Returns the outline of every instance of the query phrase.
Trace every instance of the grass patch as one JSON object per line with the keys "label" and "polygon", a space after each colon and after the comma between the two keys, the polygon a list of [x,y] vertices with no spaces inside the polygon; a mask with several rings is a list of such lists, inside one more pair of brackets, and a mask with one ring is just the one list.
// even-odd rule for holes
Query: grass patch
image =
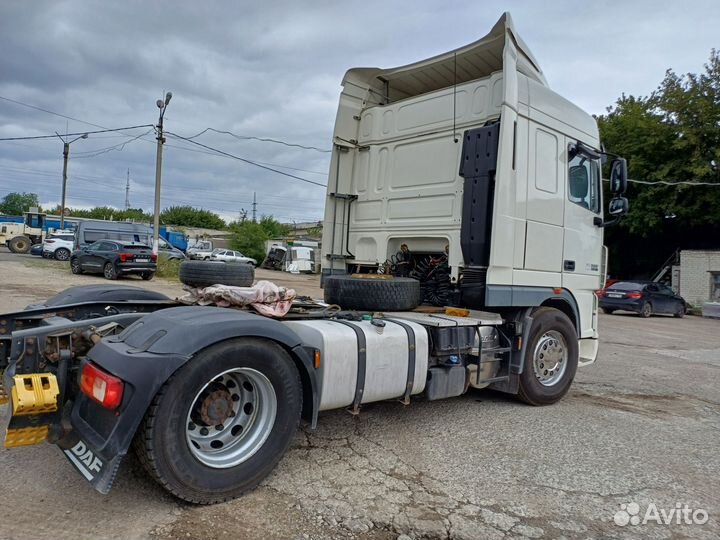
{"label": "grass patch", "polygon": [[167,259],[163,257],[158,257],[156,276],[161,278],[179,281],[179,269],[181,261],[174,259]]}
{"label": "grass patch", "polygon": [[22,261],[25,267],[57,268],[70,270],[69,261],[60,261],[53,259],[48,259],[40,257],[33,257],[32,259],[28,258],[24,258]]}

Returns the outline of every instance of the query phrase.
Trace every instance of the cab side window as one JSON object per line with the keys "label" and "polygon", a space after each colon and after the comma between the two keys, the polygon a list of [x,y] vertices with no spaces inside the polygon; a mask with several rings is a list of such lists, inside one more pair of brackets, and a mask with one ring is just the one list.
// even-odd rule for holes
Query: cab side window
{"label": "cab side window", "polygon": [[598,160],[589,159],[585,156],[578,154],[570,160],[569,164],[568,179],[569,188],[568,195],[570,201],[595,213],[599,213],[600,207],[600,170]]}

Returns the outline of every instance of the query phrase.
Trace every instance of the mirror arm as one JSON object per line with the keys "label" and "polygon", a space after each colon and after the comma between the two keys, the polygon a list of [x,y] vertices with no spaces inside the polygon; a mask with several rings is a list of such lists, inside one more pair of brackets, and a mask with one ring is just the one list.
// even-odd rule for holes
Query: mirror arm
{"label": "mirror arm", "polygon": [[611,226],[618,224],[621,220],[623,216],[617,216],[607,221],[603,221],[601,217],[594,217],[593,223],[595,226],[603,228]]}

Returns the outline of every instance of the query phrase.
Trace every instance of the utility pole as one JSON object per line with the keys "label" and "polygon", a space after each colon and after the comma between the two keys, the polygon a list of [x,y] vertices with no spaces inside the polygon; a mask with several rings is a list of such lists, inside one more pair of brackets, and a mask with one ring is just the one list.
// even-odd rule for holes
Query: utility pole
{"label": "utility pole", "polygon": [[157,256],[159,248],[159,227],[160,205],[161,181],[162,157],[162,151],[165,140],[163,134],[163,120],[166,109],[172,97],[172,93],[167,91],[164,102],[162,99],[157,100],[156,104],[160,111],[159,119],[157,127],[157,145],[156,168],[155,191],[154,209],[153,246],[153,253]]}
{"label": "utility pole", "polygon": [[256,222],[256,213],[257,205],[256,196],[256,192],[253,192],[252,214],[252,218],[253,222]]}
{"label": "utility pole", "polygon": [[129,210],[130,206],[129,196],[130,188],[129,173],[129,169],[128,167],[127,174],[127,179],[125,191],[125,211]]}
{"label": "utility pole", "polygon": [[88,134],[86,133],[68,142],[60,135],[56,131],[56,135],[60,138],[63,143],[63,174],[62,189],[60,215],[60,230],[64,229],[65,206],[66,200],[67,174],[69,156],[70,144],[71,144],[79,139],[88,139]]}

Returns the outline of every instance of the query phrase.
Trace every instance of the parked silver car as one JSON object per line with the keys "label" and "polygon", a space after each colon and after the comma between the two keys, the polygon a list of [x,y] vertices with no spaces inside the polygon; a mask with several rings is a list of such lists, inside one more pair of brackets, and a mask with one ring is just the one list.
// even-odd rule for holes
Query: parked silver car
{"label": "parked silver car", "polygon": [[210,257],[210,260],[216,260],[218,261],[233,262],[250,264],[253,266],[257,266],[257,262],[255,259],[245,256],[239,251],[218,249],[214,251]]}

